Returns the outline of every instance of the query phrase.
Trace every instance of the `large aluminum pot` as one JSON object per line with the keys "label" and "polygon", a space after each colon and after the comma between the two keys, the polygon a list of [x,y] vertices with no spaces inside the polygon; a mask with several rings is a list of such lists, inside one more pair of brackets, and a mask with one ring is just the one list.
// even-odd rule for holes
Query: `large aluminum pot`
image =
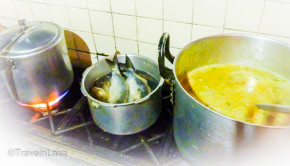
{"label": "large aluminum pot", "polygon": [[41,103],[49,103],[57,99],[68,91],[73,81],[73,73],[65,41],[63,29],[54,23],[46,22],[30,22],[26,23],[24,20],[20,20],[18,25],[8,28],[0,33],[1,42],[0,43],[0,62],[1,72],[11,96],[15,98],[20,105],[29,106],[35,106]]}
{"label": "large aluminum pot", "polygon": [[[112,104],[99,101],[92,97],[89,93],[90,90],[97,79],[110,73],[111,69],[105,60],[100,61],[90,67],[84,72],[81,84],[81,88],[83,95],[87,97],[92,115],[94,122],[102,129],[110,133],[120,135],[124,135],[133,134],[144,130],[151,126],[158,118],[161,110],[161,106],[162,100],[161,91],[162,85],[164,81],[160,76],[158,66],[155,62],[150,59],[143,56],[131,54],[127,54],[131,60],[136,70],[143,71],[149,74],[155,78],[158,82],[157,87],[149,94],[143,98],[134,102],[128,103],[116,104]],[[121,54],[117,56],[119,63],[125,63],[125,55]]]}
{"label": "large aluminum pot", "polygon": [[[182,86],[180,80],[187,72],[199,67],[212,64],[221,64],[225,63],[242,64],[248,65],[269,70],[289,79],[290,77],[290,46],[284,43],[260,36],[246,35],[221,35],[208,37],[200,39],[189,44],[182,49],[175,58],[169,53],[169,33],[164,33],[160,40],[159,49],[159,65],[162,77],[175,84],[174,128],[174,132],[175,140],[179,149],[185,158],[193,165],[268,165],[279,165],[280,162],[289,164],[290,144],[290,126],[279,127],[275,126],[262,126],[241,122],[235,120],[224,116],[210,109],[191,96],[187,92]],[[173,62],[173,72],[164,67],[164,57]]]}

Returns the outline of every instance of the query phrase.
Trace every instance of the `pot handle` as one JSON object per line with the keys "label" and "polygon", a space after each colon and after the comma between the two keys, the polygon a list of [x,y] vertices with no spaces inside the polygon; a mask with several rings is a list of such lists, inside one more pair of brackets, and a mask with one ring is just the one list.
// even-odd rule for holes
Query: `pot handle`
{"label": "pot handle", "polygon": [[165,33],[167,32],[163,33],[159,41],[158,50],[158,64],[161,76],[162,76],[167,83],[172,84],[175,78],[174,77],[173,71],[165,66],[165,58],[169,60],[172,64],[173,62],[175,57],[171,54],[169,49],[170,43],[170,37],[169,33]]}

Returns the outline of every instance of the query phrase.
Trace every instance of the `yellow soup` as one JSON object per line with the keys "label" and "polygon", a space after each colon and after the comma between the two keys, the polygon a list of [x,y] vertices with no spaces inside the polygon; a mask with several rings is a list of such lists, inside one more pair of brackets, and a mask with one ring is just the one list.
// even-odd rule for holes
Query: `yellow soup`
{"label": "yellow soup", "polygon": [[234,119],[241,121],[263,125],[290,125],[290,114],[266,111],[259,109],[255,106],[256,103],[279,104],[290,105],[290,83],[285,79],[275,74],[259,69],[243,65],[225,64],[219,64],[217,65],[211,65],[198,68],[188,72],[187,77],[181,81],[183,85],[191,95],[210,108],[217,112]]}

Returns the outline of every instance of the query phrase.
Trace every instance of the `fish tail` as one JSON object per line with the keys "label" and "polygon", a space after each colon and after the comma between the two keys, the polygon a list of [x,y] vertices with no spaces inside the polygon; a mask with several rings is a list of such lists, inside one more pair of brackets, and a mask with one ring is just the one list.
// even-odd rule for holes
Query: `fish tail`
{"label": "fish tail", "polygon": [[149,94],[151,91],[151,89],[146,79],[142,77],[137,74],[136,73],[137,78],[143,83],[147,90],[147,94]]}
{"label": "fish tail", "polygon": [[108,64],[114,72],[118,73],[119,75],[120,71],[120,67],[118,61],[117,54],[115,54],[112,60],[108,59],[106,59],[106,60]]}
{"label": "fish tail", "polygon": [[126,66],[126,70],[135,71],[134,65],[133,64],[131,60],[127,55],[126,53],[125,55],[125,60]]}

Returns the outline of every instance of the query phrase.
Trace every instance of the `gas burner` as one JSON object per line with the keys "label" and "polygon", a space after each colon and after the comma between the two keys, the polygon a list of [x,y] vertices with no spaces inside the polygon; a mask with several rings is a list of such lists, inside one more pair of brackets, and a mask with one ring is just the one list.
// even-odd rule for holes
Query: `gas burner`
{"label": "gas burner", "polygon": [[26,107],[30,107],[36,111],[41,112],[45,115],[46,113],[47,115],[48,110],[50,110],[58,106],[61,101],[61,99],[62,99],[68,94],[69,90],[66,91],[61,95],[55,99],[52,99],[50,102],[46,103],[30,104],[25,104],[18,102],[19,105]]}
{"label": "gas burner", "polygon": [[[10,122],[20,128],[19,132],[24,135],[20,137],[32,143],[52,150],[56,149],[65,151],[81,162],[76,165],[84,165],[158,165],[162,166],[187,165],[182,158],[176,147],[172,131],[172,113],[173,109],[170,100],[170,87],[165,85],[162,90],[163,98],[163,108],[158,120],[149,128],[137,134],[121,136],[108,133],[104,131],[94,124],[91,115],[86,98],[82,96],[80,89],[80,85],[83,69],[74,68],[75,76],[74,82],[70,90],[66,96],[62,98],[57,107],[51,108],[44,114],[39,112],[35,115],[33,110],[26,107],[21,107],[16,103],[3,97],[2,102],[9,102],[8,106],[14,103],[13,107],[5,108],[9,113],[13,114],[12,118],[16,121]],[[62,162],[68,162],[66,160]]]}
{"label": "gas burner", "polygon": [[[82,98],[78,100],[76,104],[70,109],[65,109],[67,110],[60,111],[56,109],[51,110],[49,106],[47,104],[47,112],[36,112],[33,116],[30,121],[31,125],[41,121],[46,120],[48,119],[49,121],[51,133],[54,135],[56,135],[73,130],[89,125],[94,123],[91,121],[85,121],[84,117],[83,116],[82,111],[88,106],[87,101],[85,97],[82,97]],[[64,115],[64,116],[59,122],[55,128],[55,126],[54,117],[58,116],[62,116],[60,115]],[[77,119],[78,117],[82,122],[79,123],[74,125],[70,125],[73,121]]]}
{"label": "gas burner", "polygon": [[[31,108],[31,111],[35,114],[31,115],[30,119],[27,123],[31,126],[35,125],[36,126],[43,124],[47,121],[49,122],[49,125],[45,125],[45,127],[49,128],[52,135],[57,135],[74,130],[93,124],[93,121],[90,119],[85,119],[83,114],[88,108],[87,99],[81,95],[79,86],[81,78],[81,74],[84,70],[76,68],[74,71],[75,76],[74,81],[70,90],[68,90],[61,95],[55,99],[48,103],[43,103],[31,105],[27,104],[18,103],[19,105],[27,108]],[[87,115],[84,116],[87,117]]]}

